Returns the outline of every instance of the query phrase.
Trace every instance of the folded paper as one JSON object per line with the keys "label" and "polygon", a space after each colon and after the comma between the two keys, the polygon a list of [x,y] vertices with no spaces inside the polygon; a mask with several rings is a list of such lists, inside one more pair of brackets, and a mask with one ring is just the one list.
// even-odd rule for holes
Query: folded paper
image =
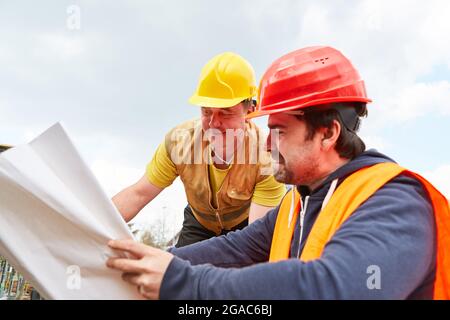
{"label": "folded paper", "polygon": [[15,147],[0,154],[0,253],[37,288],[41,295],[48,299],[139,299],[140,297],[135,288],[123,281],[119,272],[107,268],[105,262],[108,257],[117,255],[106,246],[109,239],[133,238],[130,230],[83,160],[61,124],[56,124],[28,144]]}

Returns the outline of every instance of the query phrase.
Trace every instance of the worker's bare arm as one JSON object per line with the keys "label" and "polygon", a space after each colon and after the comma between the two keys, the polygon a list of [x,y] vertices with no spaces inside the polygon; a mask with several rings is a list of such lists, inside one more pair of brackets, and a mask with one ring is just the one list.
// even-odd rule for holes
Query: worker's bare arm
{"label": "worker's bare arm", "polygon": [[158,195],[163,189],[156,186],[149,181],[146,175],[144,175],[134,184],[128,187],[121,191],[112,198],[112,200],[126,222],[127,222],[134,218],[140,211],[144,207]]}

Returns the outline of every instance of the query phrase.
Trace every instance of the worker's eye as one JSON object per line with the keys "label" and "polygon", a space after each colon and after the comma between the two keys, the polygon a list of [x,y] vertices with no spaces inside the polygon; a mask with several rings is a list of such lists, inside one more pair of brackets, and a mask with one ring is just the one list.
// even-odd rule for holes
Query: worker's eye
{"label": "worker's eye", "polygon": [[233,113],[229,112],[227,113],[222,113],[222,118],[226,119],[230,119],[234,118],[239,117],[242,115],[238,113]]}
{"label": "worker's eye", "polygon": [[202,115],[205,116],[211,116],[212,112],[208,110],[202,110]]}

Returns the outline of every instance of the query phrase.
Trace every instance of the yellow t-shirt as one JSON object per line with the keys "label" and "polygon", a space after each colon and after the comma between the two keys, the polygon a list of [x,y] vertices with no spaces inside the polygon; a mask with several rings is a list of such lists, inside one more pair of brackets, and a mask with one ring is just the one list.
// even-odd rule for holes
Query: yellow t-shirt
{"label": "yellow t-shirt", "polygon": [[214,207],[218,206],[217,205],[217,197],[216,195],[222,185],[223,182],[228,172],[231,168],[232,165],[225,169],[219,169],[217,168],[213,165],[208,165],[209,173],[209,179],[212,190],[213,200],[212,198]]}
{"label": "yellow t-shirt", "polygon": [[[160,188],[165,188],[172,184],[178,175],[176,169],[175,165],[170,158],[166,150],[164,141],[158,147],[151,161],[147,166],[146,175],[151,183]],[[251,202],[264,206],[273,207],[278,205],[286,192],[286,188],[284,184],[277,182],[271,174],[270,176],[256,184]],[[231,165],[226,169],[218,169],[213,165],[209,165],[210,184],[214,195],[217,193],[221,186]]]}

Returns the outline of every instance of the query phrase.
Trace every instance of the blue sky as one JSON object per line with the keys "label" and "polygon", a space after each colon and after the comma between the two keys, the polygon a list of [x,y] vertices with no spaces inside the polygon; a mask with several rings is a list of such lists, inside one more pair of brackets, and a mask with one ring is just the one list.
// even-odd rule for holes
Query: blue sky
{"label": "blue sky", "polygon": [[[40,1],[38,5],[19,0],[0,2],[0,143],[24,144],[57,121],[62,121],[108,194],[112,195],[139,178],[165,132],[182,121],[198,116],[199,110],[186,101],[195,88],[201,67],[211,57],[223,51],[234,51],[242,55],[254,66],[258,79],[273,60],[290,51],[310,45],[331,45],[340,50],[352,60],[366,82],[367,90],[374,103],[369,106],[369,117],[364,120],[361,134],[369,147],[376,147],[407,167],[423,174],[435,183],[446,195],[450,197],[450,151],[447,139],[450,116],[450,22],[450,2],[445,0],[417,1],[413,0],[257,1],[118,1]],[[145,210],[139,219],[145,223],[170,211],[176,224],[180,223],[185,200],[181,184],[177,182]],[[74,13],[66,11],[73,5],[80,10],[79,29],[70,29],[67,23]],[[259,119],[257,123],[264,126],[267,119]]]}

